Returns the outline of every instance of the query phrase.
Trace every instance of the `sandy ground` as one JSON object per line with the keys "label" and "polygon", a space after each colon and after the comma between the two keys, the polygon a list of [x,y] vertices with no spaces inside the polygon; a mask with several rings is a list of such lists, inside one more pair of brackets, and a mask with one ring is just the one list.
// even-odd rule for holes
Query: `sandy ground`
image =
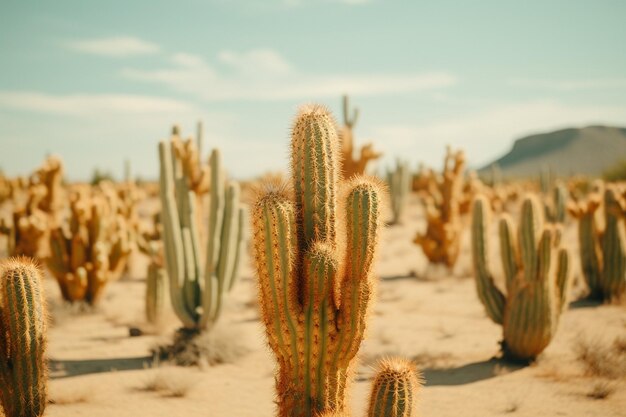
{"label": "sandy ground", "polygon": [[[509,414],[520,416],[626,416],[626,381],[611,379],[608,383],[614,391],[607,399],[596,400],[586,396],[601,379],[584,375],[583,367],[576,359],[575,348],[581,338],[609,344],[616,336],[626,336],[626,308],[617,306],[605,306],[581,302],[575,303],[563,316],[558,335],[536,364],[526,367],[513,366],[493,359],[498,352],[502,329],[488,319],[477,297],[470,271],[469,236],[463,236],[463,253],[453,273],[441,268],[428,267],[420,249],[411,243],[415,232],[425,226],[417,201],[412,201],[402,224],[385,229],[377,269],[380,282],[367,338],[361,347],[361,362],[353,388],[351,402],[355,416],[364,416],[373,365],[380,356],[401,355],[414,359],[422,369],[426,383],[419,396],[418,415],[438,417],[482,417]],[[136,416],[165,417],[220,416],[256,417],[273,415],[274,363],[272,354],[265,345],[263,332],[255,305],[256,291],[253,270],[246,258],[239,283],[230,297],[218,334],[226,346],[243,342],[250,352],[231,363],[203,368],[183,368],[151,363],[150,348],[155,344],[170,339],[178,323],[170,311],[165,325],[159,327],[160,335],[129,336],[129,327],[144,326],[143,319],[145,281],[141,278],[145,260],[137,259],[128,278],[110,285],[97,311],[79,314],[60,304],[55,281],[48,279],[47,286],[54,321],[50,330],[49,355],[51,359],[51,404],[46,415],[52,417],[91,416]],[[182,398],[145,389],[160,381],[166,381],[183,393]],[[565,240],[575,248],[576,237],[574,225],[568,225]]]}

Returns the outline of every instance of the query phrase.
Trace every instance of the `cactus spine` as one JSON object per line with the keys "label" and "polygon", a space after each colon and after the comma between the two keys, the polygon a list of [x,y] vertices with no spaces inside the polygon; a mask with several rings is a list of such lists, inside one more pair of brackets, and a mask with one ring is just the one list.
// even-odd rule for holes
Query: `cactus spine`
{"label": "cactus spine", "polygon": [[514,234],[511,218],[505,217],[500,220],[499,231],[501,246],[501,256],[505,275],[506,295],[501,292],[495,284],[493,275],[489,269],[487,256],[489,252],[488,247],[487,231],[489,212],[488,202],[482,195],[474,201],[472,217],[472,254],[478,295],[485,307],[488,315],[495,323],[502,324],[504,337],[503,348],[505,355],[515,359],[528,360],[535,358],[548,346],[556,331],[560,315],[565,306],[570,277],[569,268],[569,255],[565,249],[556,247],[557,234],[554,228],[544,227],[538,200],[532,196],[526,197],[523,203],[517,238]]}
{"label": "cactus spine", "polygon": [[0,267],[1,271],[0,292],[0,403],[6,415],[12,417],[38,417],[43,415],[46,406],[47,394],[47,365],[45,359],[47,318],[40,270],[26,258],[14,258],[3,261]]}
{"label": "cactus spine", "polygon": [[373,383],[370,398],[370,402],[367,417],[410,417],[415,415],[413,411],[416,393],[421,386],[421,379],[419,379],[415,366],[412,362],[404,359],[386,359],[379,363],[378,370]]}
{"label": "cactus spine", "polygon": [[226,183],[225,176],[221,166],[219,150],[213,149],[210,159],[210,196],[205,261],[202,260],[197,210],[198,201],[192,190],[184,169],[179,158],[174,154],[175,142],[164,141],[159,144],[161,173],[160,178],[160,192],[166,267],[169,278],[170,296],[173,308],[185,328],[196,331],[206,330],[216,322],[221,312],[223,295],[232,287],[236,278],[241,247],[244,214],[239,202],[239,185],[235,182]]}
{"label": "cactus spine", "polygon": [[[276,356],[279,366],[277,381],[277,402],[280,417],[314,416],[321,412],[333,410],[344,413],[346,388],[350,381],[352,363],[362,341],[373,290],[372,266],[380,228],[379,210],[382,191],[377,182],[357,177],[346,184],[346,196],[339,201],[339,170],[338,139],[332,115],[322,107],[313,105],[302,107],[292,129],[291,160],[294,200],[282,189],[271,189],[260,196],[255,205],[253,219],[255,258],[259,281],[260,304],[269,344]],[[345,225],[345,232],[337,225]]]}
{"label": "cactus spine", "polygon": [[407,198],[410,190],[410,173],[408,165],[397,160],[395,170],[387,170],[387,182],[389,191],[392,213],[392,224],[396,224],[400,221],[401,215],[407,202]]}
{"label": "cactus spine", "polygon": [[[626,205],[613,188],[606,188],[603,201],[598,194],[592,195],[586,203],[571,204],[568,211],[579,220],[579,239],[581,266],[592,298],[598,298],[607,300],[618,299],[626,294],[626,230],[625,219]],[[603,207],[605,224],[603,229],[597,219],[597,210]]]}

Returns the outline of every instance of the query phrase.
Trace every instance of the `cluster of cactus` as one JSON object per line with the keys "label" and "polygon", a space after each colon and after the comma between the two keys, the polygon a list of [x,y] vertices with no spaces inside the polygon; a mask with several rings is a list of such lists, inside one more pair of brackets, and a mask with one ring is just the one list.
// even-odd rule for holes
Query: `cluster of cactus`
{"label": "cluster of cactus", "polygon": [[0,234],[7,236],[7,253],[11,256],[25,256],[35,258],[42,258],[48,255],[49,230],[56,225],[63,208],[64,193],[62,185],[63,173],[63,165],[57,157],[51,156],[46,159],[42,165],[30,178],[27,183],[21,180],[16,182],[23,185],[18,188],[13,188],[12,199],[13,204],[11,217],[8,221],[4,218],[0,220]]}
{"label": "cluster of cactus", "polygon": [[399,223],[402,214],[407,203],[407,199],[410,192],[410,171],[408,165],[397,160],[395,169],[387,171],[387,182],[391,204],[392,216],[392,224]]}
{"label": "cluster of cactus", "polygon": [[381,157],[382,153],[374,151],[373,144],[369,143],[361,147],[358,159],[353,158],[355,153],[354,144],[353,128],[358,118],[358,108],[351,112],[349,106],[349,100],[348,96],[343,96],[343,116],[344,124],[341,131],[341,151],[342,155],[341,162],[341,169],[343,174],[347,179],[355,175],[364,175],[368,163]]}
{"label": "cluster of cactus", "polygon": [[202,124],[199,122],[196,143],[191,137],[184,140],[180,138],[180,126],[174,126],[172,130],[171,145],[175,156],[180,163],[184,177],[188,183],[189,189],[199,196],[208,192],[210,178],[208,165],[202,165],[201,156],[202,137],[203,133]]}
{"label": "cluster of cactus", "polygon": [[521,360],[531,360],[541,353],[548,345],[556,332],[560,316],[567,304],[567,296],[570,280],[570,263],[568,251],[560,247],[560,233],[556,226],[544,225],[543,214],[536,196],[530,195],[523,200],[520,221],[516,237],[512,220],[506,214],[499,222],[500,250],[504,273],[506,295],[497,287],[488,262],[489,246],[488,242],[489,206],[486,198],[478,196],[473,204],[471,236],[474,273],[479,298],[484,305],[488,315],[494,322],[503,326],[503,351],[506,357]]}
{"label": "cluster of cactus", "polygon": [[107,283],[119,279],[126,266],[127,259],[130,252],[129,243],[130,234],[123,217],[114,212],[103,195],[92,195],[77,191],[71,196],[69,226],[63,225],[52,230],[50,237],[50,255],[46,260],[49,269],[58,282],[64,299],[69,302],[84,301],[90,304],[96,303]]}
{"label": "cluster of cactus", "polygon": [[564,223],[566,215],[566,209],[568,197],[568,191],[565,185],[556,182],[552,189],[551,200],[544,196],[544,206],[546,218],[550,223]]}
{"label": "cluster of cactus", "polygon": [[619,299],[626,296],[626,197],[620,195],[615,188],[609,186],[604,190],[603,195],[599,192],[594,193],[584,202],[573,202],[568,205],[568,212],[578,220],[579,241],[581,268],[590,292],[590,298],[608,300]]}
{"label": "cluster of cactus", "polygon": [[0,416],[3,412],[8,417],[39,417],[43,415],[47,401],[47,364],[45,359],[47,318],[41,273],[33,263],[26,258],[11,258],[3,261],[0,265]]}
{"label": "cluster of cactus", "polygon": [[170,298],[174,311],[181,321],[185,329],[196,332],[210,329],[220,316],[224,295],[232,288],[237,276],[243,240],[244,209],[239,202],[239,185],[233,181],[227,182],[221,164],[219,151],[214,149],[211,154],[208,168],[210,181],[209,188],[208,226],[206,233],[205,261],[202,256],[200,225],[203,220],[199,196],[193,191],[194,183],[189,176],[192,172],[184,165],[192,161],[188,158],[181,158],[176,140],[163,141],[159,144],[160,166],[160,197],[162,208],[162,216],[165,263],[169,282]]}
{"label": "cluster of cactus", "polygon": [[448,146],[446,153],[442,178],[436,180],[436,192],[431,193],[423,196],[427,223],[427,228],[424,234],[418,232],[414,242],[421,247],[425,255],[431,262],[443,264],[450,267],[454,265],[458,257],[460,245],[461,225],[459,209],[463,182],[463,172],[465,165],[465,158],[462,151],[453,152]]}
{"label": "cluster of cactus", "polygon": [[375,181],[357,176],[345,185],[345,197],[340,202],[339,193],[341,178],[339,169],[338,140],[335,122],[331,114],[321,106],[311,105],[301,108],[293,126],[291,146],[291,160],[293,196],[284,188],[270,187],[256,200],[253,215],[254,247],[262,316],[269,344],[276,356],[279,366],[276,378],[278,414],[282,417],[313,416],[326,411],[344,412],[346,389],[350,382],[354,359],[363,338],[374,289],[372,269],[381,226],[380,216],[381,186]]}

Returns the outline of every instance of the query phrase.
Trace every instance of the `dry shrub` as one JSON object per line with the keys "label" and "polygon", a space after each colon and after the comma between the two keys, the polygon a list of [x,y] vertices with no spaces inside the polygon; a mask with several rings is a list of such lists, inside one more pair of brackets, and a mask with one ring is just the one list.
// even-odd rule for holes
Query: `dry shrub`
{"label": "dry shrub", "polygon": [[80,385],[82,386],[69,388],[69,387],[58,388],[51,389],[49,403],[61,406],[75,404],[88,403],[92,401],[96,391],[90,386]]}
{"label": "dry shrub", "polygon": [[586,376],[614,379],[626,377],[626,340],[622,338],[615,339],[613,343],[608,345],[596,340],[591,340],[579,338],[575,346],[575,352],[578,360],[584,367]]}
{"label": "dry shrub", "polygon": [[188,394],[198,379],[188,373],[177,370],[174,368],[165,368],[158,370],[145,380],[144,383],[139,389],[143,391],[154,392],[164,397],[182,398]]}
{"label": "dry shrub", "polygon": [[593,386],[590,392],[587,393],[587,397],[598,400],[605,399],[614,393],[616,389],[615,385],[607,381],[597,381]]}
{"label": "dry shrub", "polygon": [[181,329],[177,331],[172,344],[164,346],[158,346],[154,351],[161,359],[174,362],[176,365],[185,366],[212,366],[220,364],[233,363],[242,357],[249,353],[250,349],[241,334],[237,332],[231,327],[223,325],[219,325],[209,332],[205,332],[199,333],[185,329]]}

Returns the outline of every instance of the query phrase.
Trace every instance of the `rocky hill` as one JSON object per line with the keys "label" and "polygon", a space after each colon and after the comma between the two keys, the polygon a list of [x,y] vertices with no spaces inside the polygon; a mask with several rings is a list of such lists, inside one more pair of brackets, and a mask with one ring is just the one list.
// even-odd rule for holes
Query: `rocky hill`
{"label": "rocky hill", "polygon": [[591,126],[583,128],[571,128],[545,133],[532,135],[516,140],[510,152],[479,170],[483,171],[489,169],[492,164],[498,164],[505,176],[509,177],[530,176],[535,175],[543,169],[549,169],[558,175],[564,175],[582,174],[595,176],[599,175],[609,167],[626,158],[626,128],[602,126]]}

